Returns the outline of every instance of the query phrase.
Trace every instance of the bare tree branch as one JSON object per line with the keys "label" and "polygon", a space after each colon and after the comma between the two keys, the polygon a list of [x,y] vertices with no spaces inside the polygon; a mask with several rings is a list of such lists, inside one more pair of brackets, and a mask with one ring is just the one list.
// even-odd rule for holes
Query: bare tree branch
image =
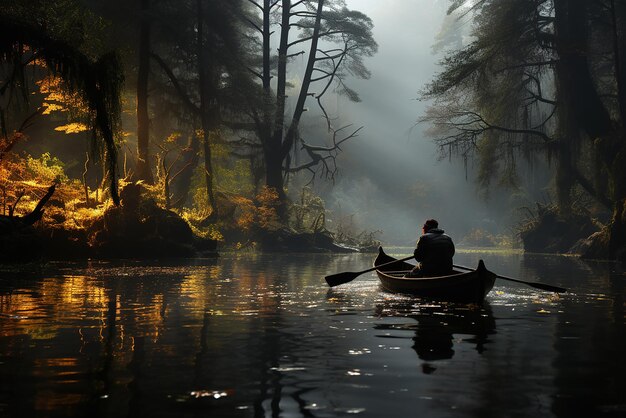
{"label": "bare tree branch", "polygon": [[312,173],[311,180],[306,184],[311,184],[316,177],[319,169],[321,168],[321,174],[327,179],[334,180],[338,170],[336,162],[337,154],[341,149],[340,145],[352,138],[356,138],[363,127],[362,126],[356,129],[344,136],[338,137],[344,130],[349,128],[353,125],[347,125],[333,131],[332,138],[332,145],[326,146],[313,145],[306,142],[301,138],[299,138],[301,149],[305,151],[311,160],[296,167],[286,167],[285,171],[289,173],[294,173],[306,170]]}

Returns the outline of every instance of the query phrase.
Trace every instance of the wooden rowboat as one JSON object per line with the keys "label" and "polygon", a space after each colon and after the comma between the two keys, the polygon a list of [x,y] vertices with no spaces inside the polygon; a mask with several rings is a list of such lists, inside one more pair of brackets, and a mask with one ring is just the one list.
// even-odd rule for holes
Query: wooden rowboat
{"label": "wooden rowboat", "polygon": [[453,274],[445,276],[408,278],[401,272],[411,270],[414,266],[406,262],[400,261],[393,263],[396,259],[386,254],[380,246],[379,253],[374,262],[374,267],[387,263],[391,263],[376,270],[382,286],[386,291],[397,293],[404,293],[422,297],[455,302],[476,303],[482,303],[493,286],[497,276],[485,267],[484,263],[481,259],[476,270],[468,272],[453,271]]}

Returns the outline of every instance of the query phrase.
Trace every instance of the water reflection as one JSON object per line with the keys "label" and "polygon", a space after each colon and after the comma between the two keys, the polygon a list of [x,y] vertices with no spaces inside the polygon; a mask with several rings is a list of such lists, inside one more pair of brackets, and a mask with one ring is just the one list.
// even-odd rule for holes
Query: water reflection
{"label": "water reflection", "polygon": [[[485,349],[485,344],[489,343],[489,335],[495,334],[496,324],[491,307],[487,301],[481,306],[438,303],[434,304],[416,302],[412,300],[396,300],[390,299],[376,305],[375,314],[380,318],[409,318],[415,321],[407,322],[377,323],[373,328],[383,331],[411,331],[416,334],[412,337],[414,343],[412,347],[420,359],[430,363],[437,360],[451,359],[455,355],[454,344],[469,343],[475,346],[475,350],[481,355]],[[436,369],[433,365],[423,364],[422,368],[425,373],[431,373]],[[393,338],[393,334],[377,335],[382,338]]]}
{"label": "water reflection", "polygon": [[612,265],[587,265],[568,258],[492,257],[487,264],[504,274],[568,287],[572,291],[556,299],[519,285],[498,284],[483,307],[437,303],[380,292],[376,276],[366,274],[344,286],[329,291],[322,277],[334,271],[355,271],[372,262],[367,256],[277,255],[232,256],[209,262],[193,260],[186,264],[93,263],[52,265],[20,275],[10,271],[0,271],[0,417],[92,416],[97,417],[137,416],[302,417],[334,417],[357,413],[369,417],[422,415],[431,417],[546,416],[622,416],[626,410],[623,354],[626,350],[625,276]]}
{"label": "water reflection", "polygon": [[[540,255],[524,262],[524,267],[533,274],[569,280],[573,289],[572,294],[563,300],[559,323],[555,330],[554,358],[556,394],[551,408],[556,417],[593,416],[626,417],[626,382],[624,378],[624,355],[626,348],[626,274],[614,263],[552,257],[542,257],[541,265],[536,262]],[[590,384],[584,387],[575,382],[586,381]]]}

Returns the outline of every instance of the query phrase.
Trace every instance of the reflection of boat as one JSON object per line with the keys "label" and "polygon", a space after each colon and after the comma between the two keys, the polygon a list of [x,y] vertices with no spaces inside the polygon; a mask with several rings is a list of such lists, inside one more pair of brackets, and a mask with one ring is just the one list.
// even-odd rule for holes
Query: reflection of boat
{"label": "reflection of boat", "polygon": [[[404,301],[394,302],[386,301],[376,307],[376,317],[410,318],[418,322],[403,323],[377,324],[375,328],[381,330],[408,330],[415,331],[413,348],[421,360],[430,361],[453,358],[454,352],[454,342],[475,344],[475,348],[478,353],[482,353],[490,335],[495,333],[496,323],[489,304],[485,303],[480,307],[464,305],[443,304],[439,305],[420,305]],[[429,369],[424,369],[426,373],[432,372],[432,365]]]}
{"label": "reflection of boat", "polygon": [[482,303],[486,295],[493,287],[496,277],[494,273],[486,269],[481,259],[476,270],[468,272],[462,272],[454,271],[453,275],[433,277],[418,277],[412,278],[404,277],[404,273],[411,270],[414,266],[408,263],[400,261],[393,263],[396,259],[386,254],[380,246],[378,255],[374,262],[374,267],[387,263],[391,263],[376,270],[382,286],[386,290],[391,292],[412,294],[418,296],[457,302]]}

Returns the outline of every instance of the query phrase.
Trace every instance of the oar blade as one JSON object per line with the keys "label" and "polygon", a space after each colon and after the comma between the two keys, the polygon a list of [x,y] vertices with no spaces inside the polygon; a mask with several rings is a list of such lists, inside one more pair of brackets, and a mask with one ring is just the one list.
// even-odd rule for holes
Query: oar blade
{"label": "oar blade", "polygon": [[[567,292],[567,289],[561,287],[535,282],[530,282],[521,280],[506,276],[496,275],[496,277],[501,279],[518,283],[525,284],[538,289],[551,292],[559,293],[563,293]],[[459,265],[454,265],[455,268],[464,269],[464,270],[473,271],[474,269]]]}
{"label": "oar blade", "polygon": [[339,285],[350,282],[356,278],[361,273],[351,272],[343,272],[324,277],[329,286],[333,287]]}
{"label": "oar blade", "polygon": [[[332,287],[349,282],[353,280],[357,277],[363,274],[380,268],[386,266],[390,266],[397,263],[403,268],[407,267],[400,262],[402,262],[413,258],[415,256],[412,255],[399,260],[394,259],[390,257],[392,261],[386,263],[380,264],[374,267],[358,272],[344,272],[331,275],[325,277],[326,282]],[[384,254],[381,247],[379,251]]]}

